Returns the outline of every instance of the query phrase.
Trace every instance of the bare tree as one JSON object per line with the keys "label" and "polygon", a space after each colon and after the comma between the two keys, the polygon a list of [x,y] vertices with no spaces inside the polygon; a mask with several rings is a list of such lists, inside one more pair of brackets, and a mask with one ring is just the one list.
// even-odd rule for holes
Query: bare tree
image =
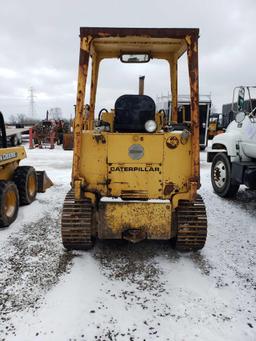
{"label": "bare tree", "polygon": [[34,124],[39,122],[41,120],[30,117],[29,117],[24,114],[20,113],[21,114],[10,115],[9,120],[8,120],[10,124],[17,125],[15,124],[30,125],[34,125]]}

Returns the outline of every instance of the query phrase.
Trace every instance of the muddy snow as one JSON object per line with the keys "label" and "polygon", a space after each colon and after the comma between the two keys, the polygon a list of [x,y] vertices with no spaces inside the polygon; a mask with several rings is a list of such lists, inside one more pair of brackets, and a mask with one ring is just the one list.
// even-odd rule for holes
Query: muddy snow
{"label": "muddy snow", "polygon": [[38,170],[45,169],[55,185],[42,194],[38,194],[37,200],[29,206],[20,208],[18,219],[8,228],[0,230],[0,340],[34,341],[83,340],[201,340],[206,341],[215,340],[256,340],[256,217],[256,192],[241,187],[236,200],[224,200],[215,195],[212,190],[210,180],[210,165],[206,161],[206,152],[201,152],[201,175],[202,187],[200,192],[206,203],[208,219],[208,236],[205,248],[199,252],[183,254],[173,250],[168,242],[158,242],[146,241],[135,245],[120,241],[114,242],[98,241],[94,249],[89,252],[67,252],[62,246],[60,232],[60,216],[62,204],[66,193],[69,189],[72,159],[72,152],[57,148],[53,150],[27,150],[28,158],[21,164],[31,164]]}

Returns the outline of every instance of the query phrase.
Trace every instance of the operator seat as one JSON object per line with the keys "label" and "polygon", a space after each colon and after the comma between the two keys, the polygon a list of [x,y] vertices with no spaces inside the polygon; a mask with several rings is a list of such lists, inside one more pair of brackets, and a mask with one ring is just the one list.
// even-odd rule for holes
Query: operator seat
{"label": "operator seat", "polygon": [[122,95],[116,100],[115,105],[114,131],[119,132],[146,132],[145,127],[145,123],[149,120],[155,120],[155,104],[154,100],[150,97],[145,95]]}

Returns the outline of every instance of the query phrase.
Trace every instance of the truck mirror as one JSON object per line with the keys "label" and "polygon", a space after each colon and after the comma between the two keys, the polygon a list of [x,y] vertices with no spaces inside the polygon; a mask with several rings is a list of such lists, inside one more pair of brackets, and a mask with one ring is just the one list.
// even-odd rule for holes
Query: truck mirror
{"label": "truck mirror", "polygon": [[245,89],[244,87],[240,87],[239,90],[238,95],[237,108],[238,112],[242,111],[244,108],[244,101],[245,93]]}

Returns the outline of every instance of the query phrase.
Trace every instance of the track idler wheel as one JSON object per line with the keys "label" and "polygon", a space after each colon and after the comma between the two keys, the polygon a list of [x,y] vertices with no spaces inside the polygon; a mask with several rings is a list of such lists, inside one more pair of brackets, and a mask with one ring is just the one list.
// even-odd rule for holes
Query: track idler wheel
{"label": "track idler wheel", "polygon": [[63,207],[61,223],[61,227],[62,241],[65,248],[69,250],[87,250],[93,247],[92,226],[92,206],[90,201],[86,199],[75,200],[73,189],[67,193],[64,203]]}
{"label": "track idler wheel", "polygon": [[205,206],[203,200],[200,195],[196,195],[198,196],[194,202],[186,201],[180,201],[177,209],[176,210],[176,223],[177,233],[175,247],[178,251],[196,251],[201,249],[204,247],[207,235],[207,219]]}

